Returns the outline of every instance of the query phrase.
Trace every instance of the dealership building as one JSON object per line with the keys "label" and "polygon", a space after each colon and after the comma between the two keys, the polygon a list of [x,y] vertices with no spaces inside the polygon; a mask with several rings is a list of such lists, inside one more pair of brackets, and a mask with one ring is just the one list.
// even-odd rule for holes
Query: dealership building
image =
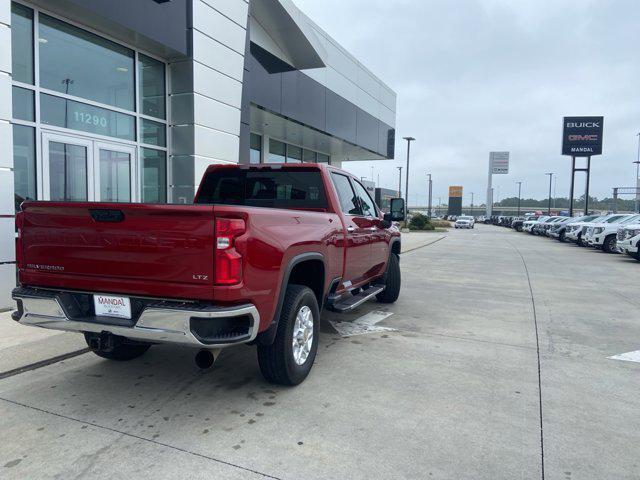
{"label": "dealership building", "polygon": [[23,199],[119,202],[190,203],[205,168],[210,164],[231,163],[319,162],[341,166],[342,161],[392,159],[394,155],[396,94],[295,6],[291,0],[0,0],[0,309],[10,306],[10,291],[15,283],[14,215]]}

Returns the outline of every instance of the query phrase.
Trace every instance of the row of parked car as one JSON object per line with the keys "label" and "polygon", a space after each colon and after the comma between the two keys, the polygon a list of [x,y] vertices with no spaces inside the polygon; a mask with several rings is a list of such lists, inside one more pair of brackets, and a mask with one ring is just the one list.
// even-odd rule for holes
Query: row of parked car
{"label": "row of parked car", "polygon": [[594,214],[578,217],[529,215],[522,217],[496,217],[495,221],[487,222],[506,227],[512,228],[519,232],[524,232],[534,235],[539,235],[551,237],[563,242],[573,242],[582,247],[591,247],[600,249],[608,253],[621,253],[631,256],[640,262],[640,214],[612,214],[598,215]]}

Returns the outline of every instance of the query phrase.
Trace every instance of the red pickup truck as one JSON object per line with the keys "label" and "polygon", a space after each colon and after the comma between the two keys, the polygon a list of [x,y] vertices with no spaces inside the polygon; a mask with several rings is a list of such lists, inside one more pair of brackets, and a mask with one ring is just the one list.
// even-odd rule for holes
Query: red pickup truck
{"label": "red pickup truck", "polygon": [[125,361],[142,355],[154,343],[172,343],[200,348],[195,361],[202,367],[211,366],[221,348],[241,343],[257,345],[259,367],[267,381],[295,386],[306,378],[314,362],[318,344],[320,313],[323,307],[341,311],[351,310],[374,296],[381,302],[395,302],[400,292],[400,232],[392,222],[404,219],[404,200],[393,199],[390,213],[382,214],[360,182],[350,174],[330,166],[312,164],[251,166],[221,165],[208,167],[192,205],[26,201],[16,217],[19,284],[12,292],[18,306],[12,317],[24,325],[83,333],[90,348],[101,357]]}

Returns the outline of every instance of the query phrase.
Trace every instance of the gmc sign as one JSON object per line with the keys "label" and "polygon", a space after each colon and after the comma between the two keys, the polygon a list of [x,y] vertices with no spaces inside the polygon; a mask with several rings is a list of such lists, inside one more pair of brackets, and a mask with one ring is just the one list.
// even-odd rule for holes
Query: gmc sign
{"label": "gmc sign", "polygon": [[563,128],[562,154],[577,157],[586,157],[602,154],[603,117],[564,117]]}

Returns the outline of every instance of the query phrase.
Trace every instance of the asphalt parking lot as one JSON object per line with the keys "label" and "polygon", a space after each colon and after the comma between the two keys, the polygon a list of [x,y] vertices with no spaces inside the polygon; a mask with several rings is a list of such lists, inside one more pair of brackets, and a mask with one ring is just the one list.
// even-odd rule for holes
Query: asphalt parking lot
{"label": "asphalt parking lot", "polygon": [[[474,229],[428,234],[402,255],[403,292],[394,306],[371,303],[346,316],[325,312],[320,350],[311,376],[298,388],[279,388],[263,382],[252,349],[243,347],[225,351],[212,371],[198,372],[190,350],[154,346],[145,357],[126,363],[108,362],[88,353],[0,379],[0,476],[4,479],[47,478],[129,478],[322,479],[640,479],[640,364],[607,358],[640,349],[640,301],[637,292],[640,265],[637,261],[481,224]],[[27,345],[13,345],[0,351],[17,359],[28,355]],[[50,342],[69,342],[67,334],[51,337]]]}

